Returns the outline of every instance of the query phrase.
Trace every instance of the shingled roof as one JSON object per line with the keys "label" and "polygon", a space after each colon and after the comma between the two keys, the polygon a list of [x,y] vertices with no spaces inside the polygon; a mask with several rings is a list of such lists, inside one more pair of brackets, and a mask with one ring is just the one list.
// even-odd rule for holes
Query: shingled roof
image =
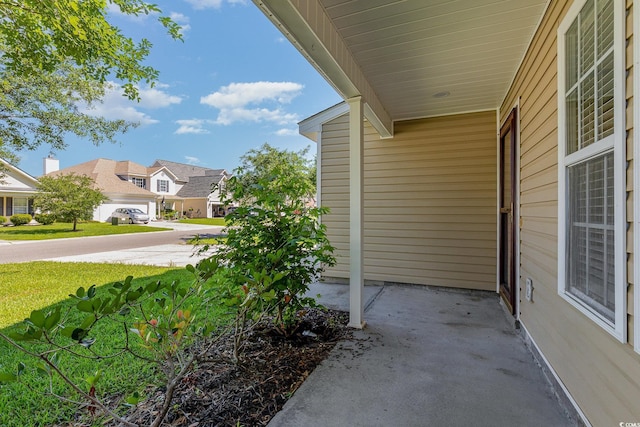
{"label": "shingled roof", "polygon": [[[146,196],[150,198],[155,198],[155,194],[145,189],[139,187],[128,181],[119,178],[116,170],[122,171],[122,162],[118,162],[113,160],[100,158],[56,171],[48,174],[47,176],[56,176],[74,173],[91,177],[95,182],[95,187],[106,193],[113,193]],[[137,165],[143,168],[145,166]],[[132,165],[125,165],[128,167]]]}
{"label": "shingled roof", "polygon": [[194,176],[190,177],[188,182],[178,191],[177,196],[185,198],[194,198],[207,197],[212,191],[212,185],[217,184],[226,176],[222,173],[214,176]]}
{"label": "shingled roof", "polygon": [[163,160],[156,160],[151,168],[164,166],[169,170],[177,177],[179,181],[189,182],[191,177],[206,176],[215,177],[225,175],[226,171],[223,169],[213,169],[192,165]]}

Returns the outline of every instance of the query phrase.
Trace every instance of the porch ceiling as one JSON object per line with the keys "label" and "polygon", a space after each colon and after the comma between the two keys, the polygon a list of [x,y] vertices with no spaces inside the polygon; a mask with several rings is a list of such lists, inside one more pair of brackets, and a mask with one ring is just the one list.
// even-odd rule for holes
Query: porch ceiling
{"label": "porch ceiling", "polygon": [[547,0],[254,0],[294,44],[345,98],[358,94],[363,96],[383,124],[386,116],[393,121],[497,108],[504,97],[546,6]]}

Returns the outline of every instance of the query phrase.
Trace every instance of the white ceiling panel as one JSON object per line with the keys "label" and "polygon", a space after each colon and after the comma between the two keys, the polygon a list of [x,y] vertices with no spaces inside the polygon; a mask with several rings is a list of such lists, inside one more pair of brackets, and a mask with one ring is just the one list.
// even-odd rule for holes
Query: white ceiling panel
{"label": "white ceiling panel", "polygon": [[[548,0],[365,0],[320,0],[332,23],[355,59],[362,72],[393,120],[399,120],[477,110],[497,108],[505,94],[529,43]],[[435,93],[449,92],[447,97],[434,98]]]}

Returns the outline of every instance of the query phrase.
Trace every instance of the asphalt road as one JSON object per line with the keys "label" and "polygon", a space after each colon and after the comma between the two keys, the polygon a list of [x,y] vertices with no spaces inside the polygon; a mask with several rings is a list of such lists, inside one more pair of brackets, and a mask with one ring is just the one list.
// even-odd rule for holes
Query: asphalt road
{"label": "asphalt road", "polygon": [[75,238],[40,241],[0,241],[0,264],[25,262],[50,258],[94,253],[169,244],[184,244],[196,234],[218,234],[223,227],[208,227],[206,228],[197,228],[168,231],[117,235],[93,237]]}

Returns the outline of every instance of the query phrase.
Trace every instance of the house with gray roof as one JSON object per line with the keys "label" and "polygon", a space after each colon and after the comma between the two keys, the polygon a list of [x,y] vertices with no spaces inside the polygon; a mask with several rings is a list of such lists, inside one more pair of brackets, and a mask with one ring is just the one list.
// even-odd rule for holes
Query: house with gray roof
{"label": "house with gray roof", "polygon": [[[225,169],[215,169],[163,160],[156,160],[149,169],[158,170],[162,169],[176,178],[173,182],[175,192],[168,191],[164,194],[166,207],[172,207],[190,217],[199,218],[208,218],[220,216],[225,216],[226,208],[220,200],[219,188],[229,176]],[[171,186],[171,181],[167,185]]]}
{"label": "house with gray roof", "polygon": [[[111,213],[118,208],[139,208],[153,219],[162,217],[163,211],[169,209],[175,211],[177,216],[186,216],[196,218],[207,218],[225,215],[226,210],[220,200],[219,187],[229,177],[225,169],[213,169],[157,159],[150,168],[128,160],[97,159],[61,169],[57,159],[47,158],[44,163],[45,175],[57,175],[71,173],[89,176],[95,181],[95,184],[110,200],[95,209],[94,220],[110,221]],[[13,188],[13,192],[25,192],[24,202],[35,191],[34,187],[37,181],[13,167],[10,177],[12,183],[17,182],[14,176],[19,177],[23,184],[19,189]],[[15,200],[22,201],[22,198],[15,199],[3,196],[0,186],[0,212],[12,212],[24,204],[11,203]]]}

